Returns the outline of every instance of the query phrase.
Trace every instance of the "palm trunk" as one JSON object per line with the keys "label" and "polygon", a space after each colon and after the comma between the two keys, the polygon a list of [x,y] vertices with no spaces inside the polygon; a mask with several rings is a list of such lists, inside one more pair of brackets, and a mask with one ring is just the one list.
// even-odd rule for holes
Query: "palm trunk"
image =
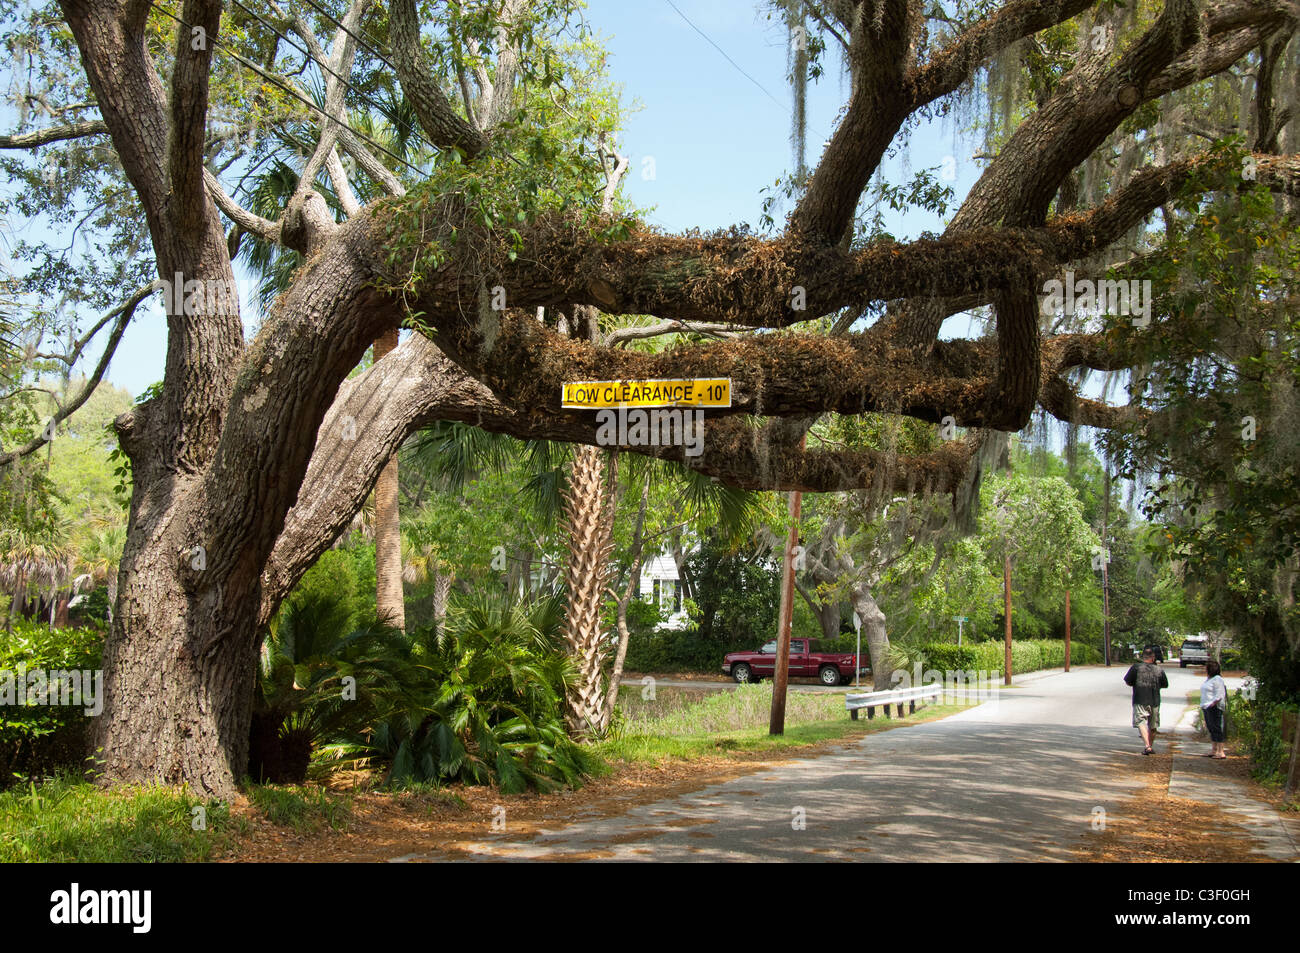
{"label": "palm trunk", "polygon": [[[376,597],[378,614],[396,627],[405,630],[404,595],[401,552],[398,461],[395,453],[383,468],[375,485],[375,521]],[[395,329],[379,337],[374,344],[374,357],[377,361],[398,346],[399,332]]]}
{"label": "palm trunk", "polygon": [[577,669],[577,676],[566,695],[566,715],[570,730],[575,737],[586,738],[599,731],[605,712],[600,616],[608,577],[610,556],[613,548],[613,506],[605,476],[604,453],[596,447],[584,446],[575,449],[570,477],[562,497],[569,543],[569,557],[566,572],[568,602],[563,631],[569,651]]}
{"label": "palm trunk", "polygon": [[452,576],[448,573],[435,570],[433,580],[433,615],[436,638],[440,645],[444,639],[448,597],[452,582]]}

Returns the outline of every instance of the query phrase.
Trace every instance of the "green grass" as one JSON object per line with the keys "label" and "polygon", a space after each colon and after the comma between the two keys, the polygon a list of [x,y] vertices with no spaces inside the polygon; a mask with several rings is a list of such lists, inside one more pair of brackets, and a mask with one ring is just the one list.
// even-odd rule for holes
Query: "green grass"
{"label": "green grass", "polygon": [[[227,805],[214,801],[206,801],[169,788],[143,787],[102,790],[82,780],[64,776],[11,788],[0,794],[0,862],[172,862],[208,860],[228,844],[233,830],[241,825],[232,823]],[[204,830],[194,830],[196,806],[205,808]]]}
{"label": "green grass", "polygon": [[771,684],[741,685],[733,691],[718,691],[692,703],[682,704],[677,698],[667,701],[660,715],[643,708],[623,721],[610,738],[594,747],[600,758],[615,761],[657,761],[665,758],[688,759],[730,751],[751,752],[776,751],[860,736],[896,725],[944,717],[965,707],[954,705],[925,707],[903,719],[851,720],[845,710],[843,694],[790,692],[787,698],[785,733],[775,737],[768,733],[772,688]]}
{"label": "green grass", "polygon": [[[645,708],[628,717],[621,727],[622,733],[651,733],[665,735],[679,735],[724,732],[767,725],[771,707],[772,687],[770,683],[737,685],[733,690],[713,691],[678,704],[668,700],[661,709]],[[847,719],[843,695],[838,693],[817,693],[792,691],[787,694],[786,725],[790,726],[828,720],[838,716]]]}
{"label": "green grass", "polygon": [[320,787],[281,785],[254,785],[248,789],[247,796],[254,807],[276,825],[291,827],[296,833],[313,833],[328,827],[335,830],[345,829],[350,822],[352,814],[350,797],[334,794]]}

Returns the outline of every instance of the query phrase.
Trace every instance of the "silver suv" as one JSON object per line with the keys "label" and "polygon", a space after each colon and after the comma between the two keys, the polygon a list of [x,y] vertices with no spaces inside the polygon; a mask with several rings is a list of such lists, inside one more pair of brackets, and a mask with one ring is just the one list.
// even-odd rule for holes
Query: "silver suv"
{"label": "silver suv", "polygon": [[1210,659],[1205,639],[1189,638],[1182,643],[1179,660],[1180,668],[1184,668],[1190,665],[1204,665]]}

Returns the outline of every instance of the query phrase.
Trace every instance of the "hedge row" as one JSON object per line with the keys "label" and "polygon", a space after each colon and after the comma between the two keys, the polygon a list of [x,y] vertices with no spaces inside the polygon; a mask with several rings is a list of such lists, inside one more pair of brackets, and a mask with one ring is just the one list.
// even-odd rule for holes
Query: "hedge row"
{"label": "hedge row", "polygon": [[[963,670],[994,671],[1000,674],[1004,671],[1005,647],[1003,642],[990,641],[959,646],[947,643],[930,643],[921,648],[927,659],[926,667],[938,670]],[[1012,666],[1014,674],[1064,666],[1064,642],[1060,640],[1012,640]],[[1096,664],[1101,661],[1099,652],[1090,646],[1078,643],[1071,643],[1071,662],[1078,665]]]}
{"label": "hedge row", "polygon": [[738,643],[700,640],[693,630],[658,629],[645,632],[634,632],[630,638],[625,663],[625,670],[635,672],[664,672],[687,671],[720,673],[723,658],[728,652],[752,649],[757,647],[749,641]]}

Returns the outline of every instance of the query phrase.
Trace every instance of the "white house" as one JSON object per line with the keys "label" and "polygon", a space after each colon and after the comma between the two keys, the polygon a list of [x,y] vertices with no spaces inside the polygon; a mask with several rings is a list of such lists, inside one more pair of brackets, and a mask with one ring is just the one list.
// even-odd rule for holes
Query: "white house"
{"label": "white house", "polygon": [[663,628],[681,629],[685,627],[689,620],[683,608],[682,593],[675,561],[670,554],[661,554],[648,559],[643,563],[640,585],[641,599],[658,605],[664,617]]}

